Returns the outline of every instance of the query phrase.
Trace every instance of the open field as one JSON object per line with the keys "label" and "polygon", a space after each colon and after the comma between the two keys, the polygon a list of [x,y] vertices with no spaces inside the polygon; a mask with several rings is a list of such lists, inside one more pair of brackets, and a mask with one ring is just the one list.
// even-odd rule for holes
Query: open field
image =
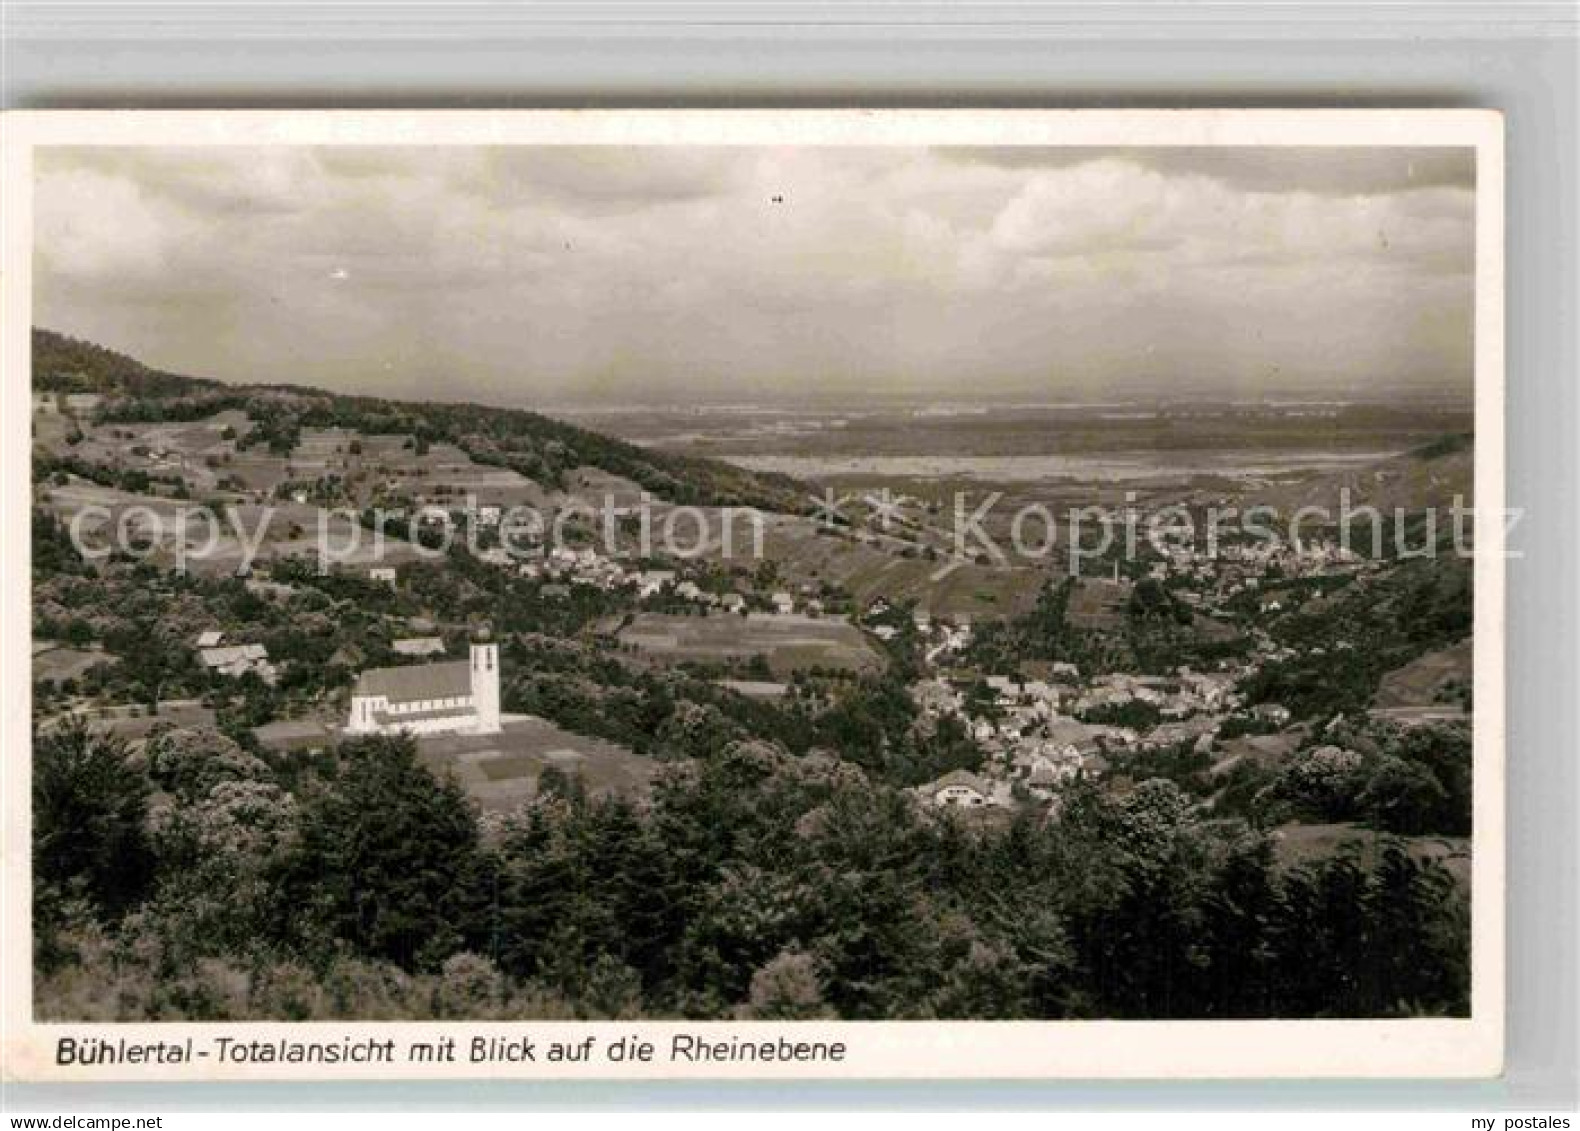
{"label": "open field", "polygon": [[1468,430],[1472,413],[1467,402],[1437,395],[1413,403],[1193,400],[1188,408],[1156,397],[1095,403],[849,404],[824,408],[753,405],[564,410],[557,414],[591,427],[655,447],[743,462],[752,461],[821,481],[818,465],[827,471],[860,460],[881,473],[883,460],[909,477],[982,471],[959,463],[959,459],[1006,460],[1036,456],[1027,473],[1095,478],[1189,466],[1242,475],[1264,474],[1295,466],[1331,469],[1360,455],[1402,451],[1448,432]]}
{"label": "open field", "polygon": [[37,496],[41,505],[69,524],[81,516],[80,529],[84,545],[91,550],[148,542],[148,552],[155,560],[172,565],[178,558],[194,573],[207,576],[232,576],[247,558],[245,544],[255,546],[254,565],[279,557],[316,555],[322,521],[325,547],[345,566],[408,564],[422,556],[416,546],[386,534],[381,551],[376,546],[373,532],[358,525],[347,515],[304,504],[241,505],[230,508],[211,528],[199,502],[125,491],[75,479],[64,486],[50,486]]}
{"label": "open field", "polygon": [[470,494],[479,505],[543,507],[552,497],[537,484],[512,470],[478,464],[455,446],[437,442],[421,455],[405,445],[409,438],[398,436],[362,437],[362,453],[350,459],[348,470],[366,487],[377,485],[383,490],[412,497],[443,498],[462,505]]}
{"label": "open field", "polygon": [[[237,471],[238,454],[235,441],[224,436],[228,427],[238,435],[245,434],[252,426],[243,413],[231,410],[199,421],[114,423],[95,426],[84,422],[82,440],[73,447],[51,432],[35,429],[35,442],[55,455],[70,455],[81,460],[125,470],[143,471],[155,476],[180,476],[194,495],[215,492],[222,477]],[[276,477],[266,480],[271,489]]]}
{"label": "open field", "polygon": [[1450,705],[1437,698],[1450,684],[1468,685],[1473,671],[1472,639],[1468,638],[1448,648],[1427,653],[1407,664],[1384,675],[1374,700],[1374,707],[1382,712],[1403,708],[1444,707]]}
{"label": "open field", "polygon": [[281,484],[303,484],[330,477],[341,479],[357,503],[367,503],[379,492],[463,499],[470,493],[480,504],[545,506],[553,495],[516,471],[478,464],[455,446],[438,442],[419,455],[410,435],[360,435],[340,428],[302,430],[297,447],[287,456],[276,455],[261,446],[240,450],[226,430],[243,437],[253,426],[243,412],[226,411],[198,421],[182,422],[83,424],[84,437],[73,447],[65,442],[73,426],[70,418],[55,414],[35,415],[35,442],[47,451],[117,468],[183,478],[194,495],[214,493],[222,481],[246,495],[270,497]]}
{"label": "open field", "polygon": [[115,658],[97,645],[86,649],[78,649],[45,642],[36,642],[32,653],[33,681],[63,681],[77,678],[98,664],[114,662]]}
{"label": "open field", "polygon": [[486,736],[436,735],[418,738],[419,759],[434,773],[449,773],[484,811],[504,812],[536,797],[538,778],[551,767],[579,779],[590,795],[615,795],[632,800],[646,798],[658,764],[614,744],[573,734],[545,720],[526,716],[507,717],[502,734]]}
{"label": "open field", "polygon": [[1455,723],[1470,724],[1472,716],[1461,707],[1451,704],[1429,705],[1371,709],[1367,714],[1373,718],[1396,723],[1409,727],[1426,724],[1445,723]]}
{"label": "open field", "polygon": [[1115,581],[1098,578],[1087,578],[1071,589],[1065,618],[1072,627],[1096,630],[1110,630],[1121,626],[1124,622],[1126,605],[1130,599],[1133,586],[1129,581]]}
{"label": "open field", "polygon": [[879,666],[880,657],[859,630],[842,618],[768,614],[688,616],[642,612],[619,634],[620,640],[664,661],[675,663],[687,661],[715,662],[764,655],[776,676],[815,667],[860,671]]}
{"label": "open field", "polygon": [[1232,479],[1267,480],[1296,471],[1338,471],[1351,466],[1385,460],[1396,453],[1390,450],[1337,453],[1322,451],[1277,452],[1228,450],[1181,453],[1154,449],[1088,455],[1006,455],[1002,456],[860,455],[829,457],[733,453],[724,458],[749,470],[785,474],[810,481],[845,480],[963,481],[1020,484],[1065,480],[1116,483],[1177,483],[1196,476],[1214,476]]}
{"label": "open field", "polygon": [[[815,519],[772,515],[765,524],[764,556],[776,562],[780,578],[793,585],[829,582],[847,589],[860,605],[880,596],[894,602],[914,600],[922,610],[938,616],[994,617],[1011,616],[1033,607],[1049,573],[1036,563],[1008,564],[953,563],[946,557],[907,556],[891,548],[840,534],[820,533]],[[744,542],[745,527],[738,532]]]}
{"label": "open field", "polygon": [[1435,859],[1444,865],[1457,882],[1468,890],[1471,876],[1471,846],[1469,838],[1445,836],[1394,837],[1353,824],[1285,824],[1274,831],[1275,852],[1280,863],[1290,867],[1331,857],[1343,845],[1354,842],[1361,844],[1363,859],[1374,860],[1379,844],[1390,839],[1402,840],[1416,859]]}
{"label": "open field", "polygon": [[155,728],[162,726],[177,728],[214,727],[216,720],[214,711],[195,700],[164,700],[159,703],[157,713],[150,713],[143,706],[127,705],[88,709],[64,714],[41,722],[40,729],[46,730],[71,718],[82,718],[93,733],[110,734],[129,742],[136,742],[146,738]]}
{"label": "open field", "polygon": [[1245,735],[1223,741],[1222,754],[1212,766],[1212,773],[1216,775],[1224,773],[1241,761],[1248,761],[1264,768],[1273,768],[1280,765],[1294,754],[1304,737],[1299,731],[1285,731],[1273,734]]}
{"label": "open field", "polygon": [[[1374,507],[1387,514],[1431,507],[1447,512],[1457,502],[1468,507],[1473,499],[1474,473],[1474,449],[1467,437],[1437,437],[1438,443],[1383,459],[1325,472],[1321,474],[1256,488],[1242,497],[1243,504],[1269,506],[1288,516],[1303,507],[1317,507],[1336,514],[1345,498],[1351,508]],[[1445,532],[1451,528],[1451,513],[1440,515],[1440,526]]]}

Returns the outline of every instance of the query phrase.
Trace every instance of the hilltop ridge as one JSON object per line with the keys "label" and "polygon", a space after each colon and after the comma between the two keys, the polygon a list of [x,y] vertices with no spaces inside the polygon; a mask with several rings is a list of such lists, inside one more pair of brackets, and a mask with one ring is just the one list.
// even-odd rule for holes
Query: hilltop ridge
{"label": "hilltop ridge", "polygon": [[1424,507],[1448,508],[1458,499],[1465,506],[1471,506],[1474,483],[1474,439],[1469,433],[1453,433],[1386,459],[1285,483],[1277,483],[1248,490],[1243,500],[1246,505],[1267,505],[1286,515],[1309,505],[1335,510],[1346,497],[1351,507],[1371,506],[1385,512],[1418,510]]}
{"label": "hilltop ridge", "polygon": [[155,369],[123,353],[36,326],[32,334],[33,388],[41,392],[88,392],[104,397],[104,419],[140,422],[198,420],[224,411],[243,410],[253,422],[258,441],[282,456],[294,449],[303,428],[343,428],[368,435],[408,434],[422,444],[451,443],[477,462],[511,469],[549,488],[559,489],[577,469],[595,468],[631,482],[669,502],[692,505],[747,506],[795,514],[805,508],[806,490],[787,475],[753,472],[706,458],[651,450],[528,410],[460,402],[413,402],[346,394],[295,384],[237,385]]}

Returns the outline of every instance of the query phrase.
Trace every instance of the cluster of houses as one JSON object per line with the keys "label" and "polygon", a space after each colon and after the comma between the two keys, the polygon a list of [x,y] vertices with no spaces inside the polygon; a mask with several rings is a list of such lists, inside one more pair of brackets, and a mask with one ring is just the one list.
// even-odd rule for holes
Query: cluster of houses
{"label": "cluster of houses", "polygon": [[200,634],[194,643],[199,662],[206,669],[216,674],[231,678],[239,678],[249,673],[255,674],[267,684],[274,685],[279,675],[270,660],[265,646],[255,643],[226,644],[223,631],[209,630]]}
{"label": "cluster of houses", "polygon": [[1196,713],[1225,711],[1238,705],[1239,700],[1234,690],[1238,673],[1230,671],[1205,673],[1181,667],[1176,675],[1158,677],[1116,672],[1094,678],[1070,705],[1073,713],[1084,714],[1105,708],[1122,707],[1133,702],[1146,703],[1156,708],[1164,719],[1182,718]]}
{"label": "cluster of houses", "polygon": [[[913,627],[928,649],[927,655],[930,663],[948,654],[962,652],[972,639],[970,618],[966,615],[959,615],[951,619],[935,618],[926,608],[915,608],[909,615]],[[879,596],[868,603],[862,613],[862,619],[868,631],[880,639],[887,641],[897,638],[902,628],[893,621],[902,614],[883,597]]]}
{"label": "cluster of houses", "polygon": [[[1110,755],[1117,751],[1159,751],[1187,745],[1203,752],[1211,750],[1228,715],[1242,706],[1234,672],[1197,672],[1185,667],[1165,678],[1112,672],[1083,682],[1072,664],[1048,664],[1047,679],[1016,679],[995,675],[983,681],[993,698],[970,714],[966,694],[947,678],[931,677],[911,685],[912,697],[924,718],[969,717],[970,734],[986,758],[978,774],[955,771],[916,790],[924,801],[940,807],[1009,807],[1028,801],[1050,802],[1077,776],[1100,777],[1110,771]],[[1078,717],[1105,706],[1120,706],[1135,701],[1156,707],[1158,721],[1148,727],[1089,723]],[[1289,722],[1289,711],[1278,704],[1259,704],[1250,711],[1257,718],[1279,728]]]}
{"label": "cluster of houses", "polygon": [[[918,789],[923,799],[934,805],[974,808],[984,805],[1007,807],[1016,804],[1016,785],[1033,797],[1048,799],[1082,771],[1094,774],[1107,770],[1100,740],[1114,728],[1090,726],[1059,714],[1060,688],[1044,681],[1015,682],[1003,677],[990,677],[987,684],[994,692],[994,718],[978,717],[971,723],[971,734],[988,759],[980,775],[957,771]],[[912,685],[912,696],[924,718],[936,720],[949,715],[966,717],[966,697],[947,680],[933,677]]]}
{"label": "cluster of houses", "polygon": [[[745,613],[753,602],[740,592],[715,593],[701,587],[695,580],[682,578],[676,570],[654,568],[640,569],[590,548],[561,547],[539,548],[525,561],[498,547],[479,551],[478,558],[491,565],[512,569],[521,577],[546,582],[545,593],[552,596],[566,592],[549,586],[587,586],[606,591],[632,589],[640,599],[666,594],[698,606],[733,613]],[[818,616],[824,609],[821,601],[813,597],[801,597],[780,589],[756,602],[777,615],[792,615],[800,612]]]}
{"label": "cluster of houses", "polygon": [[[1270,539],[1228,543],[1217,546],[1212,553],[1194,546],[1159,546],[1160,559],[1150,564],[1147,576],[1155,580],[1183,579],[1193,585],[1176,591],[1177,597],[1188,605],[1219,615],[1227,615],[1212,607],[1246,592],[1257,593],[1270,573],[1284,579],[1368,573],[1380,566],[1331,538],[1303,538],[1299,544]],[[1262,611],[1275,612],[1282,608],[1282,598],[1270,593],[1261,602]]]}

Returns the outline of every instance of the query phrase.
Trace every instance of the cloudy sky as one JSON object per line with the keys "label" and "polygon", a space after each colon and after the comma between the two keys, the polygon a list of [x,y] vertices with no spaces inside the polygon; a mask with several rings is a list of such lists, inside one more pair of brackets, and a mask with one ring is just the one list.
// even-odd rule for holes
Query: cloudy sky
{"label": "cloudy sky", "polygon": [[66,148],[39,152],[36,196],[35,323],[121,349],[162,368],[225,379],[297,382],[406,398],[476,399],[512,404],[863,396],[911,392],[928,398],[1296,394],[1470,389],[1473,279],[1473,157],[1467,149],[1034,149],[550,147],[279,148],[211,149]]}

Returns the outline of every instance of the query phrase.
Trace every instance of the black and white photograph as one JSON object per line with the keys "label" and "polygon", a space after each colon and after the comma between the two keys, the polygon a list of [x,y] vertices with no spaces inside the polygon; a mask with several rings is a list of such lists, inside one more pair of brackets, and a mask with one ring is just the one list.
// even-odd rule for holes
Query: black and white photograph
{"label": "black and white photograph", "polygon": [[[1307,140],[1301,114],[1063,115],[677,115],[517,115],[525,130],[176,129],[33,141],[25,168],[25,295],[8,299],[7,350],[26,353],[30,532],[29,721],[7,766],[7,827],[27,830],[6,927],[43,1068],[124,1069],[132,1032],[151,1063],[210,1075],[432,1070],[394,1023],[457,1024],[574,1024],[571,1073],[582,1033],[654,1030],[663,1068],[686,1072],[884,1072],[853,1022],[936,1035],[950,1022],[1052,1022],[970,1029],[1015,1051],[1000,1069],[1049,1072],[1039,1041],[1139,1041],[1135,1069],[1213,1072],[1215,1040],[1248,1040],[1245,1022],[1318,1023],[1335,1071],[1496,1069],[1501,1011],[1502,572],[1501,421],[1500,126],[1494,115],[1330,113]],[[925,1037],[936,1070],[992,1073],[945,1038]],[[162,1034],[201,1024],[206,1057]]]}

